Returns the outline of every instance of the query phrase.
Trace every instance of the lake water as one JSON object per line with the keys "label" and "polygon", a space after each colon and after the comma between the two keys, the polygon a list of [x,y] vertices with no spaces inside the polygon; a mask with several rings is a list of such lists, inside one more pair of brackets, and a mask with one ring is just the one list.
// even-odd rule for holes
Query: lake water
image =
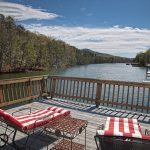
{"label": "lake water", "polygon": [[51,71],[37,72],[19,73],[3,74],[0,75],[0,79],[6,79],[22,77],[29,76],[48,75],[53,75],[68,76],[79,77],[92,78],[109,80],[113,80],[130,81],[143,82],[144,78],[145,80],[146,72],[146,68],[142,67],[132,67],[131,65],[121,64],[115,63],[117,64],[92,64],[86,65],[76,66],[62,70],[55,70]]}

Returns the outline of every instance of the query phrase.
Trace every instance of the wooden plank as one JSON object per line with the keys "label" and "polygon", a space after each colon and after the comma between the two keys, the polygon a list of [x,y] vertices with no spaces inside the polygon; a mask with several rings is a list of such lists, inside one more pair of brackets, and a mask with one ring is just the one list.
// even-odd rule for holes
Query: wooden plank
{"label": "wooden plank", "polygon": [[[61,93],[61,92],[62,88],[61,90],[62,84],[63,81],[61,80],[57,80],[55,81],[59,82],[59,93]],[[58,96],[58,92],[56,95]],[[57,90],[56,89],[56,91],[57,91]],[[59,97],[60,99],[60,96]]]}
{"label": "wooden plank", "polygon": [[92,92],[91,97],[92,101],[94,99],[93,95],[94,97],[94,83],[92,81]]}
{"label": "wooden plank", "polygon": [[52,82],[52,87],[51,94],[51,98],[53,98],[55,94],[56,81],[56,79],[53,79]]}
{"label": "wooden plank", "polygon": [[110,93],[110,89],[111,85],[109,84],[108,92],[107,105],[108,106],[109,105]]}
{"label": "wooden plank", "polygon": [[142,113],[143,111],[144,104],[145,98],[145,88],[143,88],[143,92],[142,101]]}
{"label": "wooden plank", "polygon": [[3,103],[4,98],[3,91],[3,87],[4,86],[0,85],[0,104]]}
{"label": "wooden plank", "polygon": [[68,84],[69,80],[67,80],[65,92],[65,100],[68,96]]}
{"label": "wooden plank", "polygon": [[[150,102],[150,89],[149,87],[149,91],[148,94],[149,92],[148,97],[147,105],[149,108]],[[147,108],[147,113],[149,113],[148,109]]]}
{"label": "wooden plank", "polygon": [[118,89],[117,96],[117,104],[119,100],[120,89],[120,85],[118,85]]}
{"label": "wooden plank", "polygon": [[126,86],[128,87],[127,90],[127,97],[126,106],[126,110],[128,108],[127,105],[128,107],[129,95],[129,90],[130,86]]}
{"label": "wooden plank", "polygon": [[[80,81],[81,85],[80,92],[80,99],[82,96],[82,95],[83,89],[82,91],[83,87],[83,81]],[[81,100],[82,100],[83,99],[81,99]]]}
{"label": "wooden plank", "polygon": [[112,101],[111,105],[112,104],[111,106],[113,107],[114,102],[113,104],[114,100],[115,90],[115,84],[113,84],[113,90]]}
{"label": "wooden plank", "polygon": [[133,106],[134,98],[134,91],[135,87],[133,85],[132,90],[132,94],[131,107],[131,111],[133,109],[132,104]]}
{"label": "wooden plank", "polygon": [[70,88],[68,97],[71,98],[69,97],[73,94],[71,93],[72,87],[72,80],[70,80]]}
{"label": "wooden plank", "polygon": [[76,96],[74,96],[75,86],[75,82],[77,81],[73,80],[73,86],[72,97],[73,95],[72,99],[73,101],[73,97],[76,98]]}
{"label": "wooden plank", "polygon": [[137,102],[136,107],[137,105],[136,110],[137,111],[138,110],[139,98],[140,87],[138,87],[137,98]]}
{"label": "wooden plank", "polygon": [[85,83],[84,86],[84,100],[86,97],[86,91],[87,81],[83,82]]}
{"label": "wooden plank", "polygon": [[66,80],[63,80],[62,93],[62,98],[66,97],[64,96],[65,94],[65,92]]}
{"label": "wooden plank", "polygon": [[[79,81],[75,82],[77,83],[76,88],[76,95],[78,98],[79,88]],[[76,99],[77,101],[77,98]]]}
{"label": "wooden plank", "polygon": [[[125,102],[124,101],[124,92],[125,86],[123,84],[122,93],[122,99],[121,103]],[[122,105],[121,108],[122,110]]]}
{"label": "wooden plank", "polygon": [[102,84],[99,82],[98,81],[96,88],[96,98],[95,103],[97,107],[100,105],[100,102],[102,90]]}
{"label": "wooden plank", "polygon": [[[106,90],[106,83],[104,83],[104,88],[103,92],[104,90],[103,95],[103,100],[105,100]],[[105,103],[101,104],[104,105],[104,104]]]}

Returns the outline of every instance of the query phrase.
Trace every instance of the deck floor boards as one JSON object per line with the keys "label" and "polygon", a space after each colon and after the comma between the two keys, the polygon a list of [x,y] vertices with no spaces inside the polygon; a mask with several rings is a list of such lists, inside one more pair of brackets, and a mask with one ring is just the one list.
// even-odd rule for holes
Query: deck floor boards
{"label": "deck floor boards", "polygon": [[[87,145],[86,150],[96,150],[96,145],[94,140],[94,136],[97,128],[100,124],[105,123],[107,115],[102,115],[94,113],[90,113],[85,111],[81,111],[77,109],[73,108],[73,109],[67,107],[66,109],[71,110],[71,116],[81,119],[88,120],[87,133]],[[31,137],[28,142],[29,142],[28,145],[30,145],[30,149],[33,150],[45,150],[47,149],[46,145],[47,146],[46,142],[42,145],[44,146],[40,146],[38,145],[42,143],[42,141],[37,139],[33,137],[33,138]],[[7,112],[11,113],[19,109],[18,108],[18,107],[22,108],[23,107],[31,107],[29,106],[40,109],[41,108],[46,108],[50,105],[45,103],[39,102],[34,102],[32,103],[21,106],[15,107],[7,110]],[[49,149],[55,145],[58,141],[55,137],[49,137],[49,136],[45,139],[50,140],[48,149]],[[80,134],[82,135],[77,136],[74,140],[74,141],[79,143],[84,144],[84,138],[85,140],[84,133]],[[150,130],[150,124],[142,123],[140,123],[141,127],[143,132],[146,128]],[[17,139],[21,141],[21,140],[25,138],[26,135],[22,134],[23,133],[18,132],[17,137]],[[2,149],[6,150],[12,150],[14,149],[10,146],[6,146],[6,147]],[[83,106],[83,110],[84,109],[87,107]],[[1,132],[2,132],[1,128],[0,131]],[[110,112],[109,110],[108,112]]]}

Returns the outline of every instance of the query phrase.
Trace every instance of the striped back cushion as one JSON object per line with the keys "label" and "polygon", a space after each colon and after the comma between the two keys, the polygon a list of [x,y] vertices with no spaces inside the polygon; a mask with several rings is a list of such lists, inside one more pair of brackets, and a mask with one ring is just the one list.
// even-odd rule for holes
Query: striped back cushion
{"label": "striped back cushion", "polygon": [[[36,111],[30,114],[24,115],[19,116],[15,117],[6,112],[4,112],[4,120],[11,124],[12,125],[17,127],[23,130],[27,130],[32,129],[36,127],[42,126],[50,122],[50,121],[59,117],[62,117],[70,114],[70,111],[63,109],[62,111],[61,109],[57,107],[56,110],[52,110],[51,109],[49,110],[50,106],[49,108]],[[61,110],[59,111],[55,111],[57,110]],[[52,106],[51,107],[52,109]]]}
{"label": "striped back cushion", "polygon": [[107,118],[104,130],[97,130],[97,134],[100,135],[113,136],[117,136],[130,137],[146,139],[150,140],[150,136],[147,136],[142,134],[140,126],[137,120],[137,119],[120,118],[116,117],[107,117]]}
{"label": "striped back cushion", "polygon": [[70,111],[63,108],[58,107],[54,106],[51,106],[47,108],[48,110],[56,112],[62,114],[64,116],[71,114],[70,113]]}
{"label": "striped back cushion", "polygon": [[3,117],[5,121],[12,125],[20,128],[23,129],[23,126],[15,117],[8,113],[4,111],[4,117]]}

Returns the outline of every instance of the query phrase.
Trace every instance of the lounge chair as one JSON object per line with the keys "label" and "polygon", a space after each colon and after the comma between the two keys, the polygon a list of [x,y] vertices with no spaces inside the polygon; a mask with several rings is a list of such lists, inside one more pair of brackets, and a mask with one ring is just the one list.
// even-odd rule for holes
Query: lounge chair
{"label": "lounge chair", "polygon": [[[29,135],[33,134],[38,130],[42,128],[42,130],[45,126],[47,124],[51,121],[58,118],[63,117],[70,115],[70,111],[57,107],[51,106],[45,109],[36,110],[32,111],[32,108],[25,108],[19,110],[13,113],[12,115],[1,109],[0,110],[0,119],[1,123],[0,125],[5,128],[5,132],[1,134],[0,135],[0,148],[4,147],[8,141],[9,135],[7,135],[7,130],[11,130],[11,132],[13,132],[12,144],[18,149],[19,146],[16,144],[15,139],[17,131],[20,131],[28,135],[25,145],[26,146],[29,136]],[[27,114],[22,114],[17,116],[13,116],[17,113],[23,112],[25,110],[29,109],[29,113]],[[13,127],[13,131],[12,129]]]}
{"label": "lounge chair", "polygon": [[150,148],[150,133],[147,129],[144,135],[141,131],[141,129],[140,125],[137,120],[137,119],[120,118],[114,117],[107,117],[106,123],[104,127],[104,125],[100,125],[96,132],[95,139],[95,140],[97,147],[98,150],[149,150]]}

